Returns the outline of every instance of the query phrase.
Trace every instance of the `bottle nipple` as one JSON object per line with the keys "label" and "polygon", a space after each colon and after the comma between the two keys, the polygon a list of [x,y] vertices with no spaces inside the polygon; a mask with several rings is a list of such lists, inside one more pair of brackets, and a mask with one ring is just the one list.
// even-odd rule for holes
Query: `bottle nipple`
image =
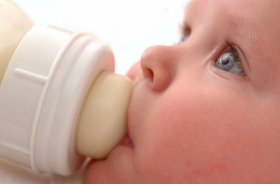
{"label": "bottle nipple", "polygon": [[133,86],[133,82],[127,77],[105,71],[101,71],[95,80],[86,98],[82,108],[76,130],[76,150],[79,154],[97,159],[104,159],[120,141],[126,133],[126,126],[127,112],[132,93]]}

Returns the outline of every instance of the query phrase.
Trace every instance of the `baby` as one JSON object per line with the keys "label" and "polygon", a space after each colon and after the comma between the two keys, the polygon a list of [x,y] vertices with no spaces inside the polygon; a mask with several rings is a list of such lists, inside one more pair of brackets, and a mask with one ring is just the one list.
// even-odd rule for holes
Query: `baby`
{"label": "baby", "polygon": [[280,184],[280,28],[280,0],[193,0],[188,4],[184,17],[184,36],[179,44],[171,46],[154,46],[146,50],[143,54],[140,61],[129,70],[127,75],[135,81],[135,88],[128,114],[128,136],[112,152],[106,160],[90,162],[86,172],[85,184]]}

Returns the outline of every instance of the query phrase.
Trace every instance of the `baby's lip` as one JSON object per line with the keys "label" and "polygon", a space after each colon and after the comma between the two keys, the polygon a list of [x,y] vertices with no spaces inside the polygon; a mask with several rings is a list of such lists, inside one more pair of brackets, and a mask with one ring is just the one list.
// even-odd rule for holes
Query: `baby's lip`
{"label": "baby's lip", "polygon": [[[141,64],[138,60],[138,62],[134,63],[127,72],[126,75],[128,77],[133,80],[134,85],[134,89],[135,89],[135,85],[136,87],[139,81],[142,77],[143,76],[141,68]],[[130,124],[128,119],[127,124],[127,133],[125,137],[123,139],[120,144],[128,146],[133,147],[133,143],[131,139],[130,130]],[[129,114],[129,109],[128,112]]]}
{"label": "baby's lip", "polygon": [[129,147],[133,147],[133,144],[131,139],[128,135],[128,133],[123,139],[120,144],[121,145],[128,146]]}

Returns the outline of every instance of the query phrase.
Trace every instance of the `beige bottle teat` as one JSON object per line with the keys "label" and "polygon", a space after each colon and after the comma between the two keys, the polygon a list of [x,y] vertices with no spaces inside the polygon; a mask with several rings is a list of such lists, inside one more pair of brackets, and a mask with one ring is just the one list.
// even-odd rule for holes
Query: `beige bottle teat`
{"label": "beige bottle teat", "polygon": [[126,124],[127,112],[132,93],[133,86],[133,82],[127,77],[104,71],[102,71],[97,77],[92,86],[85,101],[80,114],[80,118],[76,130],[76,149],[79,154],[97,159],[105,158],[120,141],[126,133]]}
{"label": "beige bottle teat", "polygon": [[17,5],[11,1],[7,0],[0,0],[0,15],[1,13],[0,20],[1,25],[0,28],[0,83],[1,84],[3,78],[7,67],[12,56],[17,47],[21,40],[24,36],[31,28],[34,24],[33,22],[23,10]]}

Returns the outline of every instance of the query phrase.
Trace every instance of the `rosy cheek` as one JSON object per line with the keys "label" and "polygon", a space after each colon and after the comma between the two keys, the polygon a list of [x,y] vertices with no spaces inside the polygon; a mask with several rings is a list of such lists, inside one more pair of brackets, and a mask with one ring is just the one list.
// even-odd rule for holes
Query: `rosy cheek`
{"label": "rosy cheek", "polygon": [[136,78],[142,75],[141,65],[139,61],[137,62],[131,66],[131,67],[126,74],[126,75],[132,79],[134,82]]}

